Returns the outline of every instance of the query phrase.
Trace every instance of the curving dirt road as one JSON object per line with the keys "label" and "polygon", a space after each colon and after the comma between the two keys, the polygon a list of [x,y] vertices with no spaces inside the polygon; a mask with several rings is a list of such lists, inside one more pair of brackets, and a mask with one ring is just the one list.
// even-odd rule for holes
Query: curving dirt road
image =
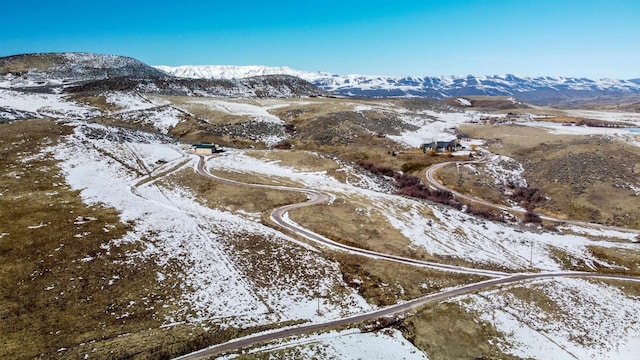
{"label": "curving dirt road", "polygon": [[288,216],[288,212],[298,208],[326,203],[330,202],[331,196],[325,193],[310,189],[281,186],[245,183],[233,180],[221,178],[211,174],[204,168],[205,162],[205,158],[200,156],[196,171],[201,175],[222,182],[235,185],[248,186],[276,190],[284,190],[304,193],[308,198],[307,202],[286,205],[275,209],[271,212],[270,220],[277,225],[291,232],[304,238],[330,248],[349,252],[372,258],[385,260],[440,270],[461,273],[473,274],[491,277],[503,277],[511,274],[504,272],[450,265],[387,254],[363,249],[338,243],[312,231],[292,221]]}
{"label": "curving dirt road", "polygon": [[[449,188],[438,181],[435,176],[436,172],[440,169],[446,166],[459,163],[481,163],[486,161],[486,153],[480,158],[473,161],[453,161],[440,163],[430,166],[425,172],[426,179],[429,185],[433,188],[450,192],[460,199],[462,199],[496,209],[511,212],[515,212],[525,214],[527,210],[519,208],[495,204],[487,201],[483,199],[461,193]],[[640,230],[636,229],[616,227],[573,220],[560,219],[545,215],[539,214],[540,218],[546,220],[560,223],[564,223],[584,227],[594,228],[600,230],[610,230],[624,232],[628,232],[640,234]]]}
{"label": "curving dirt road", "polygon": [[[320,323],[284,328],[266,333],[252,335],[209,347],[177,358],[183,360],[207,359],[213,356],[265,343],[279,339],[363,322],[380,318],[402,314],[431,303],[474,292],[490,287],[545,278],[572,277],[610,279],[640,282],[640,277],[569,271],[559,272],[510,274],[485,270],[445,265],[406,258],[356,248],[337,243],[311,231],[288,219],[287,212],[300,207],[325,203],[329,201],[330,196],[322,192],[306,189],[290,187],[252,184],[216,177],[205,170],[205,158],[200,156],[196,171],[201,175],[219,181],[236,185],[251,186],[280,190],[287,190],[305,193],[309,200],[303,203],[287,205],[273,210],[271,214],[271,220],[275,223],[302,237],[326,246],[374,258],[433,268],[441,270],[476,274],[493,277],[492,279],[447,290],[425,296],[370,312],[353,316]],[[446,189],[443,185],[439,184],[439,188]]]}

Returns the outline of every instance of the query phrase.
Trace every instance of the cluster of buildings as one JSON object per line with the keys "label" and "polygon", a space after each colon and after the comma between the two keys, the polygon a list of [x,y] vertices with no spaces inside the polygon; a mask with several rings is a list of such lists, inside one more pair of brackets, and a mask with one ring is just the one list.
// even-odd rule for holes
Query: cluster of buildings
{"label": "cluster of buildings", "polygon": [[421,148],[425,153],[429,151],[442,152],[453,152],[460,151],[465,149],[465,147],[461,145],[458,139],[447,141],[435,141],[428,143],[421,144]]}

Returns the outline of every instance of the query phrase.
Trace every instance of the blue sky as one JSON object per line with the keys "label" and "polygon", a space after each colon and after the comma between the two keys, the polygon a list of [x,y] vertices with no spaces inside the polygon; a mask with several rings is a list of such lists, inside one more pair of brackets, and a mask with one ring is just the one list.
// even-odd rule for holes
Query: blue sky
{"label": "blue sky", "polygon": [[37,52],[82,51],[131,56],[153,65],[175,65],[214,64],[288,66],[301,70],[319,70],[342,74],[352,73],[390,75],[486,75],[510,73],[530,76],[553,75],[598,78],[606,77],[623,79],[640,78],[640,0],[551,0],[377,1],[324,0],[320,1],[151,1],[8,1],[3,4],[0,26],[0,56]]}

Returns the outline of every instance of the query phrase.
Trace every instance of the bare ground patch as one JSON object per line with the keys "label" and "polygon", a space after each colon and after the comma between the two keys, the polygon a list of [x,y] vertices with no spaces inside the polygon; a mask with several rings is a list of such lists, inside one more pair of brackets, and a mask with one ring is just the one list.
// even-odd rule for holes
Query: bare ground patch
{"label": "bare ground patch", "polygon": [[411,250],[411,242],[388,223],[385,217],[374,208],[358,204],[342,198],[338,198],[331,205],[300,208],[290,213],[291,219],[308,228],[335,241],[365,249],[405,256],[420,258],[429,258],[429,255],[418,250]]}
{"label": "bare ground patch", "polygon": [[339,252],[334,252],[332,257],[338,261],[345,281],[349,285],[357,289],[360,294],[370,303],[380,306],[392,305],[404,300],[408,300],[429,294],[438,292],[445,288],[477,282],[486,279],[481,276],[438,271],[382,260],[373,259],[361,256]]}

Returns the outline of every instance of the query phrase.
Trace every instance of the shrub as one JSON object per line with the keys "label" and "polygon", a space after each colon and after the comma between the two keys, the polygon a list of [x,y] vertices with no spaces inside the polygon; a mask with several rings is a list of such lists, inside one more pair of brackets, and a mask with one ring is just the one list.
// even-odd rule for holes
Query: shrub
{"label": "shrub", "polygon": [[284,125],[284,129],[286,133],[290,135],[294,135],[296,131],[295,126],[294,124],[288,123]]}
{"label": "shrub", "polygon": [[541,224],[542,222],[542,220],[539,215],[530,211],[527,211],[524,216],[523,221],[525,223],[530,223]]}
{"label": "shrub", "polygon": [[275,145],[274,146],[275,149],[290,149],[294,146],[293,145],[290,141],[285,139],[281,141]]}
{"label": "shrub", "polygon": [[394,170],[388,167],[384,167],[378,166],[374,163],[369,161],[359,161],[358,164],[366,170],[374,174],[386,176],[396,178],[396,176],[400,176],[400,173],[395,172]]}
{"label": "shrub", "polygon": [[398,187],[402,189],[403,188],[415,186],[419,184],[421,184],[421,180],[419,177],[415,176],[401,174],[401,175],[396,177],[396,183]]}
{"label": "shrub", "polygon": [[484,218],[491,221],[502,222],[502,223],[506,222],[504,215],[500,214],[484,209],[478,209],[470,206],[466,208],[466,212],[472,215]]}
{"label": "shrub", "polygon": [[402,173],[387,167],[381,167],[369,161],[359,161],[358,164],[369,172],[394,178],[397,189],[396,194],[432,201],[450,206],[459,210],[462,209],[462,204],[456,200],[451,192],[440,190],[434,190],[423,184],[419,177]]}
{"label": "shrub", "polygon": [[401,169],[403,172],[408,173],[415,171],[418,171],[424,169],[427,165],[427,164],[416,162],[408,162],[403,164],[402,163]]}
{"label": "shrub", "polygon": [[512,193],[511,198],[515,201],[519,203],[528,210],[533,210],[537,205],[545,200],[545,197],[542,191],[538,188],[521,187],[517,187]]}

